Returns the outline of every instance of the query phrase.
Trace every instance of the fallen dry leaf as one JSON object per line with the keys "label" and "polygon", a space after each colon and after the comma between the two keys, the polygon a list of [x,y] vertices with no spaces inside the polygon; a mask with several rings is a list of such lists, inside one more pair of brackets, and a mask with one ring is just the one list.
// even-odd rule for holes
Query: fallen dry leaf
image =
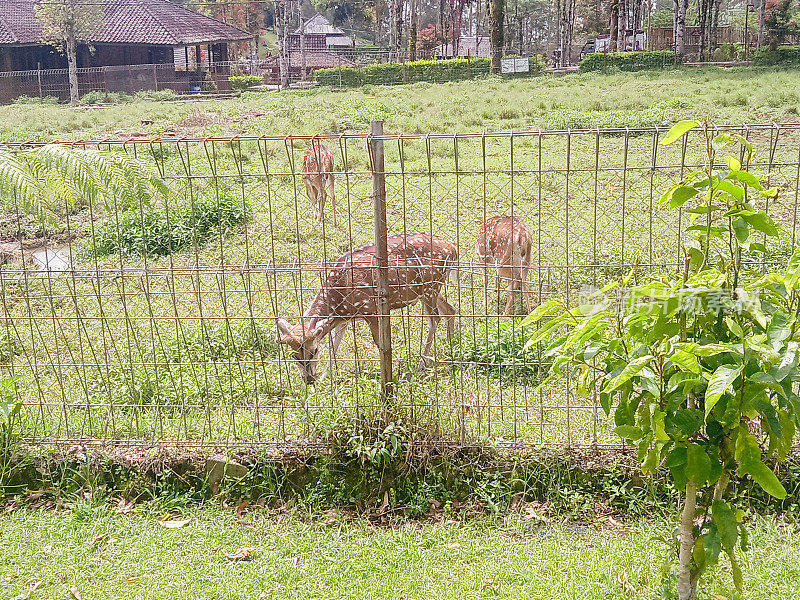
{"label": "fallen dry leaf", "polygon": [[727,597],[715,594],[712,595],[712,600],[728,600]]}
{"label": "fallen dry leaf", "polygon": [[243,515],[245,511],[245,508],[250,504],[249,500],[244,500],[237,506],[236,513],[237,518],[240,519]]}
{"label": "fallen dry leaf", "polygon": [[460,543],[456,542],[452,542],[452,543],[446,545],[446,547],[452,549],[456,549],[461,547]]}
{"label": "fallen dry leaf", "polygon": [[338,516],[338,510],[334,508],[324,511],[326,518],[323,523],[325,525],[330,525],[336,523]]}
{"label": "fallen dry leaf", "polygon": [[33,502],[38,500],[42,498],[44,494],[44,490],[36,490],[38,491],[34,491],[30,492],[28,497],[29,501]]}
{"label": "fallen dry leaf", "polygon": [[28,587],[26,591],[10,599],[11,600],[27,600],[34,591],[42,584],[42,580],[30,580],[27,584]]}
{"label": "fallen dry leaf", "polygon": [[299,565],[300,561],[300,556],[297,556],[293,558],[292,562],[293,566],[297,567]]}
{"label": "fallen dry leaf", "polygon": [[92,546],[92,547],[96,545],[108,535],[105,533],[97,533],[92,536],[92,537],[88,543],[87,541],[87,545]]}
{"label": "fallen dry leaf", "polygon": [[262,600],[269,597],[272,593],[273,591],[274,590],[270,589],[262,592],[257,598],[257,600]]}
{"label": "fallen dry leaf", "polygon": [[140,578],[140,576],[135,576],[137,577],[126,578],[119,581],[122,583],[133,583],[137,582]]}
{"label": "fallen dry leaf", "polygon": [[490,587],[494,582],[493,578],[489,577],[487,577],[481,589],[484,590],[488,587]]}
{"label": "fallen dry leaf", "polygon": [[622,523],[618,521],[611,516],[609,516],[608,519],[609,523],[613,526],[615,527],[619,527],[622,526]]}
{"label": "fallen dry leaf", "polygon": [[125,515],[129,515],[132,511],[134,506],[132,501],[123,499],[120,499],[117,504],[114,511],[118,514]]}
{"label": "fallen dry leaf", "polygon": [[52,543],[48,543],[42,550],[41,552],[44,554],[48,554],[52,553],[53,549],[53,545]]}
{"label": "fallen dry leaf", "polygon": [[78,589],[75,585],[70,585],[69,590],[72,595],[75,599],[76,600],[82,600],[81,595]]}
{"label": "fallen dry leaf", "polygon": [[230,561],[236,560],[247,560],[250,556],[256,549],[255,547],[243,547],[230,554],[227,553],[223,555]]}
{"label": "fallen dry leaf", "polygon": [[237,524],[244,527],[257,531],[258,530],[257,526],[253,523],[249,522],[246,522],[242,520],[237,520],[236,523]]}
{"label": "fallen dry leaf", "polygon": [[168,529],[173,529],[182,528],[190,522],[190,519],[172,519],[170,520],[159,520],[158,523],[161,526]]}

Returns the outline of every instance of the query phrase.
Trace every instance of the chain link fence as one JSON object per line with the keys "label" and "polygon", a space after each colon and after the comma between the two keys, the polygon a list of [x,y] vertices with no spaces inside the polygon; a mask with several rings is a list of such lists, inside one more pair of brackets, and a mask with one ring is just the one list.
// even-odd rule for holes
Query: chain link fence
{"label": "chain link fence", "polygon": [[[532,305],[555,296],[570,302],[586,290],[635,270],[636,277],[675,271],[682,262],[681,232],[688,216],[659,203],[663,191],[702,164],[703,142],[692,133],[684,145],[660,146],[664,128],[403,135],[281,136],[81,142],[82,146],[127,153],[169,184],[168,198],[134,206],[81,205],[62,214],[59,224],[43,227],[6,197],[0,228],[2,238],[0,364],[3,376],[20,375],[14,390],[23,403],[22,425],[27,442],[160,444],[226,447],[245,445],[284,447],[320,444],[335,427],[388,410],[448,444],[478,443],[519,446],[580,446],[618,443],[596,399],[576,397],[570,380],[538,389],[549,360],[538,347],[525,344],[533,332],[519,324],[528,307],[519,293],[506,315],[508,276],[501,277],[475,252],[479,228],[489,218],[504,214],[522,219],[532,234],[527,282]],[[380,292],[402,295],[424,280],[441,286],[441,297],[455,311],[452,335],[438,322],[430,350],[425,352],[430,320],[418,301],[386,314],[377,309],[320,336],[318,375],[325,369],[333,335],[342,334],[329,374],[309,385],[300,374],[315,358],[286,343],[288,328],[333,294],[332,275],[356,268],[352,290],[365,305],[382,306]],[[756,167],[781,191],[763,207],[781,226],[780,242],[766,254],[748,257],[755,270],[785,261],[796,244],[800,145],[800,124],[758,124],[719,128],[743,134],[756,147]],[[413,261],[398,262],[390,236],[386,258],[367,249],[367,263],[337,262],[351,250],[380,241],[384,215],[387,235],[430,233],[447,240],[458,256],[448,258],[449,277],[427,274],[426,251],[418,249]],[[315,220],[303,177],[304,152],[320,153],[324,145],[332,151],[336,213],[329,193],[321,222]],[[379,321],[386,326],[379,354],[371,330]],[[300,321],[310,331],[331,314],[317,310],[318,319]],[[403,269],[418,279],[396,281]]]}

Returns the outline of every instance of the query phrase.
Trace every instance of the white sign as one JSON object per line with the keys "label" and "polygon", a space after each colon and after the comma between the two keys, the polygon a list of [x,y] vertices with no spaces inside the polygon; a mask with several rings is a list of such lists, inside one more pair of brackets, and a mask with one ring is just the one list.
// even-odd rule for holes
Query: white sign
{"label": "white sign", "polygon": [[507,74],[512,73],[519,73],[530,72],[529,58],[505,58],[501,59],[501,73]]}

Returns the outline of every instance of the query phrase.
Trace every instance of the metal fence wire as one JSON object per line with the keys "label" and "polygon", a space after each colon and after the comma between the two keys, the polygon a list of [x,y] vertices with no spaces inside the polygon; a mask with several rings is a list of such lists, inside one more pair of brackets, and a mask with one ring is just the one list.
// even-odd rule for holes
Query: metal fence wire
{"label": "metal fence wire", "polygon": [[[3,376],[20,375],[14,390],[23,403],[22,425],[27,442],[290,446],[317,443],[333,426],[378,414],[387,406],[381,395],[381,367],[370,324],[360,319],[319,337],[318,374],[325,369],[332,335],[342,334],[331,374],[307,385],[298,366],[312,369],[312,348],[276,343],[326,324],[325,307],[291,332],[330,276],[350,270],[356,302],[365,310],[397,295],[414,296],[424,285],[442,285],[441,299],[455,311],[451,338],[443,321],[437,324],[428,360],[421,360],[428,330],[421,302],[388,313],[391,345],[382,373],[393,373],[392,411],[449,443],[577,446],[618,442],[596,398],[578,398],[569,379],[537,390],[547,363],[539,348],[525,346],[533,331],[519,325],[528,308],[519,294],[506,316],[506,283],[475,253],[479,226],[493,215],[520,217],[532,232],[528,280],[532,304],[551,298],[575,299],[587,286],[598,286],[635,268],[638,274],[674,271],[681,262],[681,232],[686,216],[659,203],[661,193],[702,162],[703,143],[695,132],[682,145],[660,146],[665,128],[399,135],[281,136],[81,142],[77,145],[128,153],[169,183],[169,197],[137,206],[81,205],[63,215],[59,226],[44,230],[7,198],[1,228],[4,263],[0,269],[3,318],[0,328],[0,365]],[[765,256],[752,258],[756,269],[786,260],[796,243],[800,165],[800,124],[758,124],[719,128],[740,133],[756,147],[756,168],[781,190],[762,207],[780,224],[781,236]],[[434,264],[418,245],[410,262],[398,263],[389,236],[387,269],[380,272],[375,256],[336,263],[349,250],[374,243],[384,214],[387,234],[431,233],[452,243],[437,246]],[[332,151],[337,224],[329,195],[322,220],[316,223],[302,175],[306,149],[322,159],[324,145]],[[318,298],[334,298],[336,284]]]}

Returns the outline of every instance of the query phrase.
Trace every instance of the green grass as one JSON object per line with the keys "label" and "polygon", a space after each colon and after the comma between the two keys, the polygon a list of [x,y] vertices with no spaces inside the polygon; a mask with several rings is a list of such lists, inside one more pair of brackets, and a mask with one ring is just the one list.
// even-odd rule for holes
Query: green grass
{"label": "green grass", "polygon": [[[68,216],[55,236],[69,237],[81,277],[21,277],[18,264],[6,265],[2,277],[5,370],[24,374],[20,384],[26,434],[59,438],[98,437],[226,440],[292,440],[315,434],[349,416],[378,413],[376,351],[362,322],[340,347],[340,379],[311,389],[303,386],[285,348],[272,344],[276,315],[297,318],[320,286],[320,264],[373,239],[372,184],[364,139],[330,140],[336,163],[340,226],[332,227],[329,201],[324,225],[314,228],[299,169],[307,141],[277,139],[265,141],[127,144],[148,169],[164,173],[174,193],[168,201],[119,220],[98,206]],[[709,116],[718,122],[781,121],[795,118],[800,78],[774,70],[685,70],[673,72],[537,78],[523,81],[489,80],[454,84],[383,87],[337,92],[322,89],[275,94],[246,94],[240,99],[181,103],[141,102],[94,110],[42,105],[0,107],[0,139],[113,137],[131,133],[209,136],[364,131],[372,118],[384,118],[388,132],[440,132],[661,124],[689,116]],[[681,148],[655,146],[652,135],[582,134],[568,138],[528,136],[410,139],[386,142],[389,232],[428,230],[456,241],[462,262],[473,261],[476,230],[485,217],[514,211],[536,232],[531,285],[544,298],[569,294],[627,272],[633,261],[658,265],[678,259],[678,216],[658,204],[659,195],[680,177]],[[440,327],[434,351],[441,361],[438,371],[417,377],[402,369],[399,403],[437,434],[490,441],[516,439],[532,443],[618,442],[592,399],[568,398],[564,386],[534,392],[535,377],[493,377],[510,355],[505,340],[482,350],[488,314],[493,328],[511,320],[499,316],[505,296],[492,291],[483,305],[483,268],[466,265],[447,296],[458,310],[456,351],[451,353]],[[156,233],[164,249],[174,248],[172,227],[153,227],[205,202],[214,210],[226,204],[250,213],[246,223],[209,220],[209,241],[161,257],[134,257],[117,243],[112,254],[96,259],[103,232],[120,233],[144,247]],[[775,149],[772,182],[782,190],[768,211],[783,227],[780,249],[770,258],[785,259],[794,228],[798,132],[783,132]],[[394,356],[411,365],[422,350],[424,330],[417,306],[393,319]],[[751,135],[760,160],[768,159],[772,132]],[[7,214],[1,230],[16,239],[13,200],[3,199]],[[701,148],[693,144],[687,149],[686,162],[697,161]],[[41,234],[23,222],[19,233],[32,238]],[[445,362],[454,355],[465,362],[450,370]],[[201,354],[192,348],[209,344],[219,349]],[[202,241],[185,230],[181,240]],[[492,362],[488,375],[476,363]],[[654,146],[657,170],[650,171]]]}
{"label": "green grass", "polygon": [[371,118],[384,118],[389,133],[519,130],[564,126],[575,127],[656,125],[688,116],[709,118],[718,123],[797,120],[800,80],[794,71],[751,68],[722,69],[708,68],[674,71],[545,77],[514,81],[497,79],[436,85],[426,84],[386,87],[380,86],[337,92],[322,89],[276,93],[246,94],[241,99],[180,103],[141,102],[92,110],[33,104],[0,107],[0,140],[96,139],[138,132],[150,136],[165,134],[201,134],[210,123],[218,124],[224,134],[308,134],[366,130]]}
{"label": "green grass", "polygon": [[[612,528],[604,518],[596,524],[545,524],[515,516],[438,524],[401,522],[392,527],[373,527],[365,520],[345,521],[335,517],[326,525],[325,517],[272,516],[258,511],[243,517],[253,528],[240,525],[232,511],[219,509],[184,510],[188,525],[171,531],[158,525],[156,510],[139,507],[132,516],[115,515],[110,509],[83,501],[64,513],[20,510],[0,517],[0,597],[9,598],[25,591],[29,580],[42,581],[31,600],[70,597],[69,587],[75,585],[84,599],[166,598],[285,599],[432,599],[524,598],[534,600],[611,600],[633,598],[673,598],[674,574],[666,561],[670,552],[666,543],[658,539],[671,525],[662,521],[637,521]],[[753,523],[752,547],[741,559],[745,577],[745,592],[739,597],[724,566],[710,572],[699,599],[709,600],[712,594],[745,600],[796,599],[800,593],[800,545],[793,526],[760,519]],[[257,548],[249,561],[230,562],[223,556],[247,545]]]}

